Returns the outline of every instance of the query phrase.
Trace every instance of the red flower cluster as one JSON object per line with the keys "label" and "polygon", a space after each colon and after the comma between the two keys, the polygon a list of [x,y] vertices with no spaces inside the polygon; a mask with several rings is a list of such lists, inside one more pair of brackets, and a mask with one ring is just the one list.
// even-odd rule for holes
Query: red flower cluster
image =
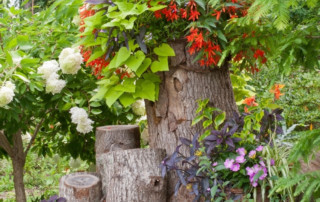
{"label": "red flower cluster", "polygon": [[265,56],[265,52],[263,50],[259,49],[257,49],[254,54],[253,57],[257,59],[260,57],[261,59],[261,63],[264,64],[267,62],[267,58]]}
{"label": "red flower cluster", "polygon": [[80,19],[81,19],[80,24],[80,32],[83,32],[85,28],[83,25],[85,24],[84,19],[88,17],[93,16],[95,14],[95,10],[87,10],[87,8],[88,4],[86,3],[84,3],[84,5],[80,7],[79,11]]}
{"label": "red flower cluster", "polygon": [[242,15],[242,16],[246,16],[247,14],[247,8],[246,3],[245,1],[239,2],[237,1],[239,0],[231,0],[232,3],[236,3],[242,6],[240,7],[232,6],[224,7],[220,10],[215,10],[212,16],[216,16],[216,20],[219,21],[220,17],[221,17],[222,13],[227,13],[229,15],[230,19],[237,18],[238,18],[238,13]]}
{"label": "red flower cluster", "polygon": [[[88,63],[87,61],[88,61],[91,56],[92,52],[90,49],[85,51],[83,46],[81,47],[81,53],[83,57],[87,67],[91,67],[91,68],[93,72],[92,73],[99,79],[103,78],[103,76],[101,76],[101,72],[103,68],[107,67],[109,65],[109,61],[104,60],[105,56],[103,56],[92,61]],[[87,5],[89,5],[85,3],[80,9],[79,11],[81,20],[80,24],[81,28],[80,27],[80,32],[83,32],[85,28],[84,27],[83,25],[85,24],[84,19],[91,16],[95,14],[95,10],[87,10]],[[95,33],[97,30],[92,31]]]}
{"label": "red flower cluster", "polygon": [[[195,1],[194,0],[190,0],[188,4],[186,9],[182,8],[178,9],[177,6],[176,2],[173,0],[172,0],[169,5],[165,8],[154,12],[155,17],[158,19],[162,19],[163,15],[164,15],[167,20],[168,21],[172,21],[172,22],[179,19],[179,17],[183,19],[186,19],[194,21],[198,19],[200,15],[200,14],[197,9],[197,5]],[[189,11],[189,19],[188,16],[188,9]]]}
{"label": "red flower cluster", "polygon": [[202,57],[199,61],[200,65],[202,66],[206,66],[217,65],[217,64],[220,59],[220,55],[217,54],[217,52],[221,52],[220,46],[211,41],[210,39],[204,40],[203,33],[197,28],[190,28],[190,33],[186,38],[188,42],[192,43],[188,51],[190,55],[192,55],[197,51],[204,50],[204,53]]}

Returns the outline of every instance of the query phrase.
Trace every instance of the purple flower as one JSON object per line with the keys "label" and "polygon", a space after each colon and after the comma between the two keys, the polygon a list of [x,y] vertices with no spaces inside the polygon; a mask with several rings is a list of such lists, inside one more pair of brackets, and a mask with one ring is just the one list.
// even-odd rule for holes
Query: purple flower
{"label": "purple flower", "polygon": [[257,151],[253,150],[249,152],[249,158],[250,158],[254,159],[256,156],[256,152]]}
{"label": "purple flower", "polygon": [[253,168],[248,167],[246,168],[247,174],[247,175],[252,176],[253,176],[255,172],[254,172]]}
{"label": "purple flower", "polygon": [[240,164],[236,163],[232,165],[230,169],[231,170],[235,172],[239,171],[240,169]]}
{"label": "purple flower", "polygon": [[237,156],[236,158],[236,162],[241,164],[242,163],[243,163],[247,160],[243,157],[245,156]]}
{"label": "purple flower", "polygon": [[270,160],[270,165],[273,166],[275,165],[275,160],[273,159]]}
{"label": "purple flower", "polygon": [[218,164],[219,163],[215,162],[211,165],[213,166],[217,166]]}
{"label": "purple flower", "polygon": [[256,150],[256,151],[261,152],[262,151],[264,147],[261,145],[257,147]]}
{"label": "purple flower", "polygon": [[232,166],[234,162],[234,160],[232,159],[226,159],[224,163],[224,165],[225,167],[230,169]]}
{"label": "purple flower", "polygon": [[241,156],[245,156],[246,152],[245,148],[239,148],[235,151]]}
{"label": "purple flower", "polygon": [[265,167],[265,163],[261,160],[259,163],[262,167]]}

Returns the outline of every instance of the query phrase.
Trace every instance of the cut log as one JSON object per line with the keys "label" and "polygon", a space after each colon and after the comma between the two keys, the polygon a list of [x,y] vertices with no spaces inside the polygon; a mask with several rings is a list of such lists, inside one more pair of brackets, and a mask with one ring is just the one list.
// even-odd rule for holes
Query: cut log
{"label": "cut log", "polygon": [[165,156],[165,150],[161,149],[130,149],[132,150],[114,151],[100,155],[97,160],[97,166],[101,173],[102,185],[102,190],[106,199],[106,202],[166,202],[166,179],[161,178],[161,173],[159,165]]}
{"label": "cut log", "polygon": [[140,146],[140,135],[139,126],[137,125],[116,125],[114,126],[108,126],[98,127],[96,131],[96,140],[95,145],[96,155],[96,159],[101,154],[106,153],[110,151],[123,150],[139,148]]}
{"label": "cut log", "polygon": [[98,176],[98,174],[94,173],[80,172],[82,173],[74,173],[64,176],[60,179],[59,192],[60,197],[62,197],[66,198],[68,202],[100,202],[101,198],[102,198],[101,185],[101,181]]}

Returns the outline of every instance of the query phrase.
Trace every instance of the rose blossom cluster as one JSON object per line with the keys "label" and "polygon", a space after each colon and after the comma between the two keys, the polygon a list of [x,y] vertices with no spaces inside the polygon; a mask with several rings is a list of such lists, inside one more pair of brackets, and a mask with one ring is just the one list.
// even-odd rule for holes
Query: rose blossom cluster
{"label": "rose blossom cluster", "polygon": [[43,65],[39,67],[37,72],[40,74],[42,74],[42,78],[46,81],[46,92],[48,93],[57,94],[55,93],[60,93],[65,86],[66,84],[67,83],[63,80],[59,79],[59,76],[57,72],[61,69],[60,68],[58,62],[55,60],[50,60],[52,61],[47,61],[43,63]]}
{"label": "rose blossom cluster", "polygon": [[8,104],[12,101],[15,94],[14,95],[15,85],[10,81],[6,81],[8,82],[5,82],[3,86],[0,89],[0,107],[3,107]]}
{"label": "rose blossom cluster", "polygon": [[81,133],[85,134],[91,132],[93,128],[92,125],[93,121],[92,120],[88,118],[88,114],[87,113],[84,109],[76,107],[74,107],[70,109],[72,123],[77,124],[76,130]]}
{"label": "rose blossom cluster", "polygon": [[224,161],[224,165],[227,169],[231,169],[229,170],[236,172],[240,170],[240,164],[244,163],[246,161],[245,157],[246,153],[246,150],[243,148],[239,148],[235,151],[240,155],[238,156],[237,156],[235,160],[233,159],[226,159],[225,163]]}

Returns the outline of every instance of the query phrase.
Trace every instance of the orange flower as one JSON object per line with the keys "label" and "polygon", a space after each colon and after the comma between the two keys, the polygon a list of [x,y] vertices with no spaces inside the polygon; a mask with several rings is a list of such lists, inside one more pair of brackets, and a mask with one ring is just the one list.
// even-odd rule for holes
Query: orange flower
{"label": "orange flower", "polygon": [[251,96],[253,97],[249,97],[244,100],[243,103],[249,106],[258,106],[258,103],[255,102],[255,96]]}
{"label": "orange flower", "polygon": [[271,88],[270,92],[274,94],[275,100],[278,100],[282,94],[283,96],[284,94],[285,93],[281,93],[280,90],[281,89],[286,85],[280,84],[276,84]]}

